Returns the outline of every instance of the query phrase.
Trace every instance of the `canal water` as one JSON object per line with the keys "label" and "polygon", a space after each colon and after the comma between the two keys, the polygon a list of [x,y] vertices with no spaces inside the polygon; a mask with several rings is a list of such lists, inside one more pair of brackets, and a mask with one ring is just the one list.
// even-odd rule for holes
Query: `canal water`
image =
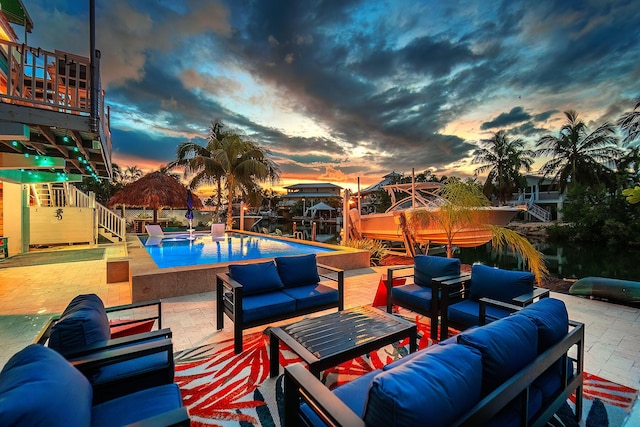
{"label": "canal water", "polygon": [[[582,245],[543,243],[533,243],[536,248],[543,253],[551,276],[559,278],[580,278],[590,276],[598,276],[630,280],[640,281],[640,249],[613,249],[603,245]],[[523,261],[507,249],[497,250],[489,244],[474,248],[460,248],[455,254],[464,264],[472,264],[476,262],[511,270],[523,270]]]}

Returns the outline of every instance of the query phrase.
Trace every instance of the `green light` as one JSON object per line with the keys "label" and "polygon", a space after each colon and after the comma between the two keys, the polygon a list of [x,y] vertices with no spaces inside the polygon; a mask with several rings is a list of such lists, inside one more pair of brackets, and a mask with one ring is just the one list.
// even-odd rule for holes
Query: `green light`
{"label": "green light", "polygon": [[18,146],[18,142],[16,141],[12,141],[12,146],[16,147]]}
{"label": "green light", "polygon": [[39,156],[37,155],[33,158],[35,158],[35,160],[39,160]]}
{"label": "green light", "polygon": [[83,158],[79,156],[78,158],[79,159],[77,160],[82,162],[83,159],[81,159]]}
{"label": "green light", "polygon": [[79,151],[78,147],[74,147],[74,152],[78,152]]}
{"label": "green light", "polygon": [[24,157],[27,158],[29,158],[29,153],[24,153]]}
{"label": "green light", "polygon": [[64,136],[63,139],[64,142],[68,142],[69,140],[70,139],[66,136]]}

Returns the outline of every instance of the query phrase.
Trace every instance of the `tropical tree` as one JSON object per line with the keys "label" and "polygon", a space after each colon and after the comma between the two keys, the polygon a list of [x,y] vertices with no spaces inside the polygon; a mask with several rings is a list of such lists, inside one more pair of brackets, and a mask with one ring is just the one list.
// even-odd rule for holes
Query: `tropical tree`
{"label": "tropical tree", "polygon": [[543,136],[537,143],[536,156],[548,156],[552,157],[542,167],[540,171],[545,177],[553,174],[553,180],[559,187],[560,191],[564,191],[570,183],[589,185],[610,181],[612,171],[609,165],[613,165],[622,152],[617,146],[618,140],[615,127],[609,123],[602,124],[590,134],[585,123],[578,118],[578,113],[570,109],[564,113],[568,121],[562,127],[558,136],[550,135]]}
{"label": "tropical tree", "polygon": [[505,204],[506,201],[516,189],[521,187],[523,177],[520,172],[522,168],[529,173],[534,160],[535,152],[524,148],[525,144],[523,140],[519,139],[509,140],[505,131],[502,130],[494,134],[492,138],[483,140],[473,154],[472,163],[482,164],[473,172],[477,175],[488,171],[488,175],[484,185],[484,194],[488,196],[496,191],[501,205]]}
{"label": "tropical tree", "polygon": [[618,119],[617,123],[620,128],[626,135],[622,142],[627,144],[631,142],[640,137],[640,98],[635,105],[634,110],[626,112]]}
{"label": "tropical tree", "polygon": [[222,187],[224,187],[227,199],[227,227],[232,228],[232,202],[236,195],[253,200],[256,193],[260,192],[259,182],[275,182],[279,177],[279,171],[276,165],[268,156],[267,151],[255,143],[245,140],[236,133],[222,130],[223,125],[219,122],[213,122],[211,128],[207,143],[205,147],[193,142],[185,142],[178,145],[177,152],[177,159],[169,167],[182,166],[185,170],[185,177],[191,173],[195,174],[191,180],[189,186],[194,189],[206,184],[217,184],[218,208],[221,203]]}
{"label": "tropical tree", "polygon": [[438,194],[447,201],[440,206],[438,210],[420,209],[409,211],[407,217],[407,228],[414,233],[418,230],[434,222],[444,231],[447,237],[447,257],[453,257],[453,240],[458,233],[468,228],[485,229],[492,234],[492,245],[496,248],[509,247],[517,253],[535,276],[539,284],[548,273],[543,256],[526,238],[515,231],[502,227],[492,225],[489,221],[489,211],[485,208],[491,204],[479,187],[472,182],[464,182],[456,178],[448,178],[440,189]]}

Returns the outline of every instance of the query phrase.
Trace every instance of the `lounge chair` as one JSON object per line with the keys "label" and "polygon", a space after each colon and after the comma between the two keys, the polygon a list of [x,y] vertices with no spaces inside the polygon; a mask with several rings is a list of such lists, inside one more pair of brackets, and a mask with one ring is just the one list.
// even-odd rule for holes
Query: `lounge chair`
{"label": "lounge chair", "polygon": [[[179,387],[174,383],[149,388],[133,393],[122,393],[104,402],[97,404],[93,398],[94,390],[88,379],[71,364],[55,351],[37,344],[32,344],[11,357],[0,373],[0,418],[2,425],[37,425],[60,426],[128,425],[135,423],[145,423],[139,425],[169,426],[189,426],[188,410],[183,406]],[[116,384],[115,389],[122,391]]]}
{"label": "lounge chair", "polygon": [[211,235],[213,239],[224,239],[225,235],[225,224],[217,223],[212,223],[211,228]]}
{"label": "lounge chair", "polygon": [[160,225],[154,224],[146,224],[145,228],[150,238],[154,237],[155,238],[161,238],[165,237],[165,235]]}

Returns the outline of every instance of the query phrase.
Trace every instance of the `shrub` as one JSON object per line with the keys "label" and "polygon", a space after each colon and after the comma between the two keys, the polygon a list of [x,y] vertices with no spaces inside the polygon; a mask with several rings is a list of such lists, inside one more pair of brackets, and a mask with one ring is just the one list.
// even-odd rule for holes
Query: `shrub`
{"label": "shrub", "polygon": [[384,257],[387,256],[387,249],[384,244],[380,241],[376,240],[364,239],[352,239],[347,242],[344,246],[345,246],[357,249],[366,250],[370,252],[370,262],[372,266],[378,266]]}

